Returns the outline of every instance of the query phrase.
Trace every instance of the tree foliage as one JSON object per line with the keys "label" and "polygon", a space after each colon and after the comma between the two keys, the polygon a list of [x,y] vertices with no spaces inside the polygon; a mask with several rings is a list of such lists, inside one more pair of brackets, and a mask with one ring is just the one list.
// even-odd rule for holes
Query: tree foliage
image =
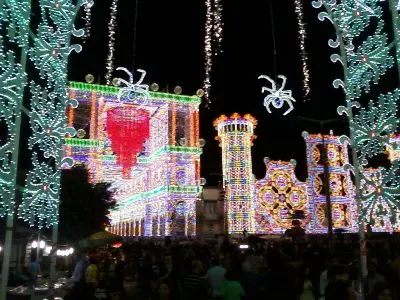
{"label": "tree foliage", "polygon": [[99,231],[104,230],[105,226],[109,225],[109,220],[107,216],[110,210],[115,204],[111,199],[111,195],[108,189],[110,184],[104,183],[90,184],[88,181],[88,173],[86,169],[82,168],[73,168],[68,170],[64,170],[62,174],[61,186],[60,209],[60,218],[59,229],[61,241],[76,241],[86,237],[91,234]]}

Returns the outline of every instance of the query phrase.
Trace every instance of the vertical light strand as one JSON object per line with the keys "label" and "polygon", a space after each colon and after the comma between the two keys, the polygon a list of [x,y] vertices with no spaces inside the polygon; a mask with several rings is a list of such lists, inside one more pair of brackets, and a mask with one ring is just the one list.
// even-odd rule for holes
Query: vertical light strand
{"label": "vertical light strand", "polygon": [[215,46],[215,55],[217,55],[223,52],[222,44],[223,36],[223,24],[222,15],[223,13],[222,0],[214,0],[213,22],[213,34]]}
{"label": "vertical light strand", "polygon": [[189,110],[189,145],[190,147],[194,147],[195,146],[194,141],[195,137],[194,132],[194,113],[191,107]]}
{"label": "vertical light strand", "polygon": [[176,144],[176,105],[177,104],[173,103],[171,109],[171,121],[170,119],[171,125],[171,137],[170,144],[171,146],[175,146]]}
{"label": "vertical light strand", "polygon": [[107,57],[106,66],[107,71],[105,77],[107,86],[108,85],[110,85],[112,80],[111,77],[112,77],[112,73],[114,69],[114,62],[115,40],[115,36],[116,20],[117,14],[118,0],[113,0],[112,3],[111,7],[110,20],[108,26],[108,36],[109,40],[108,42],[109,52]]}
{"label": "vertical light strand", "polygon": [[96,139],[96,122],[96,110],[97,100],[97,96],[95,92],[93,92],[91,93],[90,106],[90,139]]}
{"label": "vertical light strand", "polygon": [[211,74],[213,63],[213,55],[217,56],[218,54],[222,53],[223,27],[223,23],[222,19],[223,11],[222,0],[205,0],[206,10],[205,35],[204,45],[205,45],[204,53],[205,51],[205,76],[203,86],[204,92],[204,96],[206,100],[206,106],[208,107],[211,102],[209,96],[210,91],[211,87]]}
{"label": "vertical light strand", "polygon": [[300,51],[302,62],[303,80],[304,100],[306,100],[311,90],[309,85],[310,75],[308,65],[308,54],[306,50],[306,44],[305,46],[307,35],[306,28],[305,28],[303,7],[302,0],[295,0],[295,10],[297,18],[298,25],[298,29],[300,44]]}
{"label": "vertical light strand", "polygon": [[194,145],[195,147],[199,147],[200,146],[199,141],[200,137],[199,124],[199,111],[196,109],[193,114],[194,114],[194,132],[195,136]]}
{"label": "vertical light strand", "polygon": [[90,1],[85,4],[84,9],[85,17],[84,15],[85,27],[84,39],[87,40],[91,35],[91,9],[93,5],[93,2],[90,2]]}
{"label": "vertical light strand", "polygon": [[205,76],[203,85],[207,108],[210,103],[209,94],[211,86],[211,82],[210,77],[213,63],[212,58],[212,41],[213,25],[212,0],[206,0],[205,5],[206,3],[206,13],[205,34],[205,38],[204,42],[205,46],[204,52],[205,56]]}
{"label": "vertical light strand", "polygon": [[[93,140],[97,138],[97,133],[96,135],[97,128],[96,124],[97,124],[96,114],[97,102],[97,96],[96,92],[91,91],[90,104],[90,127],[89,138]],[[89,163],[90,167],[89,178],[90,182],[95,182],[96,178],[96,173],[97,175],[96,169],[98,165],[97,160],[97,155],[96,151],[90,151],[89,154]]]}

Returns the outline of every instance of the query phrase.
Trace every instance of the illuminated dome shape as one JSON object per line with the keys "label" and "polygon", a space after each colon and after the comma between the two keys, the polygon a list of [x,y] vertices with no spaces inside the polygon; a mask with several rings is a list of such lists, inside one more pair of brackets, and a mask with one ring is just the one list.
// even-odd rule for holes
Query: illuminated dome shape
{"label": "illuminated dome shape", "polygon": [[123,179],[129,179],[131,168],[136,164],[137,156],[142,150],[143,144],[149,137],[149,120],[150,118],[148,110],[140,109],[134,106],[119,106],[109,109],[107,112],[107,130],[111,143],[111,147],[117,158],[117,164],[122,166]]}

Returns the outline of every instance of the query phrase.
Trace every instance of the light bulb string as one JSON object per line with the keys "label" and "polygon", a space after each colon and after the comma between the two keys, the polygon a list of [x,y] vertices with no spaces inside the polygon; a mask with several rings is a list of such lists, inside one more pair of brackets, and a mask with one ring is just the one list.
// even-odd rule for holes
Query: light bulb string
{"label": "light bulb string", "polygon": [[204,97],[206,101],[206,107],[210,107],[209,106],[211,102],[209,95],[211,88],[211,76],[213,64],[213,57],[223,52],[222,46],[223,34],[223,22],[222,18],[223,12],[222,0],[205,0],[206,10],[205,35],[204,41],[205,67],[205,76],[203,84],[204,93]]}
{"label": "light bulb string", "polygon": [[112,3],[111,7],[110,20],[108,25],[109,35],[108,33],[109,39],[108,45],[109,49],[109,52],[107,58],[106,67],[107,71],[105,77],[107,86],[111,84],[111,80],[112,74],[114,70],[114,63],[115,41],[115,36],[116,20],[117,14],[118,0],[113,0]]}
{"label": "light bulb string", "polygon": [[310,74],[308,66],[308,54],[306,48],[306,37],[307,39],[306,25],[304,21],[304,16],[302,0],[295,0],[295,10],[297,17],[299,37],[300,47],[300,53],[302,61],[303,81],[304,101],[308,99],[308,96],[311,90],[309,83],[310,79]]}

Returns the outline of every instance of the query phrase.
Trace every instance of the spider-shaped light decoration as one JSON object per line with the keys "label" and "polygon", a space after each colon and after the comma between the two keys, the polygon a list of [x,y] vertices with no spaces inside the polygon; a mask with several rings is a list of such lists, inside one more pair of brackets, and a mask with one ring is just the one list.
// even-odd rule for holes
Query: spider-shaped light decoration
{"label": "spider-shaped light decoration", "polygon": [[125,72],[129,77],[129,81],[123,80],[125,79],[118,78],[119,85],[124,84],[120,89],[118,95],[118,101],[121,101],[121,98],[126,98],[128,102],[137,103],[137,101],[140,97],[143,100],[147,100],[150,96],[149,90],[149,86],[145,84],[142,84],[143,80],[146,75],[146,71],[140,69],[136,69],[141,75],[140,79],[135,83],[133,81],[133,74],[125,68],[120,67],[115,70],[120,70]]}
{"label": "spider-shaped light decoration", "polygon": [[264,105],[269,113],[271,113],[270,106],[271,104],[277,109],[283,108],[284,102],[288,102],[289,108],[283,115],[286,115],[292,111],[294,107],[292,102],[297,102],[292,96],[292,90],[284,90],[287,80],[286,76],[282,75],[278,75],[278,79],[282,79],[282,84],[278,90],[276,82],[266,75],[262,75],[257,78],[260,79],[264,79],[268,80],[271,84],[273,88],[262,87],[262,94],[266,91],[271,93],[264,98]]}

